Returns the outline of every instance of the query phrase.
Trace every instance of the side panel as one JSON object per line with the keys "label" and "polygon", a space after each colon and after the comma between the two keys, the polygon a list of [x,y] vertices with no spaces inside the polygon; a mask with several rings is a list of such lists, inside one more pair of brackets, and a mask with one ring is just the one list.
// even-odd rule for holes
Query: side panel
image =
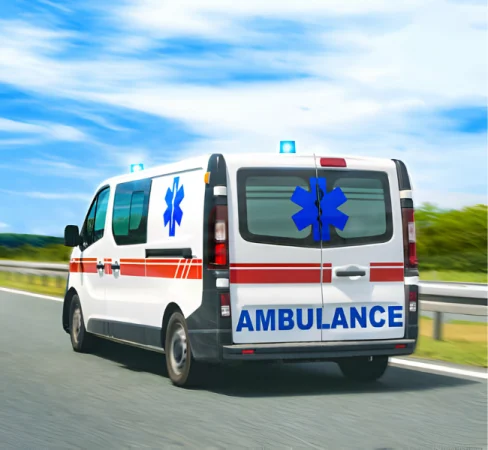
{"label": "side panel", "polygon": [[[110,335],[117,338],[160,347],[162,320],[166,306],[173,302],[177,304],[186,316],[192,313],[201,302],[201,262],[202,246],[201,217],[204,179],[202,168],[156,177],[150,180],[150,193],[144,210],[146,215],[147,225],[141,238],[135,244],[129,241],[117,243],[114,235],[111,236],[112,244],[111,251],[107,256],[114,263],[120,265],[120,270],[113,270],[107,285],[107,305]],[[184,249],[191,249],[192,258],[186,258]],[[132,189],[133,194],[141,189],[137,186]],[[127,213],[131,217],[132,206]]]}

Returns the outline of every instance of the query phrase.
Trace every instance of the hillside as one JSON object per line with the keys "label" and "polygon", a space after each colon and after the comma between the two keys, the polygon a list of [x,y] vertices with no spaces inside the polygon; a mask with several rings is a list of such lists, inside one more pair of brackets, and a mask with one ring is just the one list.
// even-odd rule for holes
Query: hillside
{"label": "hillside", "polygon": [[63,238],[59,237],[45,236],[41,235],[27,234],[0,233],[0,247],[13,248],[23,247],[21,246],[28,245],[34,247],[45,247],[51,245],[63,245]]}

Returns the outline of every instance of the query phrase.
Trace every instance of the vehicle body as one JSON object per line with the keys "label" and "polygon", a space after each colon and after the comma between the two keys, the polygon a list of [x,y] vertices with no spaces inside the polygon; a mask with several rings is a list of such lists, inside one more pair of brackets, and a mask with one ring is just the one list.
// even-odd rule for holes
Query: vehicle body
{"label": "vehicle body", "polygon": [[418,334],[418,281],[412,189],[405,164],[397,160],[354,157],[341,158],[274,154],[212,154],[110,179],[99,186],[80,233],[75,225],[66,227],[65,243],[73,248],[63,311],[63,325],[76,351],[88,351],[99,336],[166,353],[169,376],[176,385],[188,384],[201,364],[231,361],[336,361],[346,376],[358,379],[378,379],[385,371],[390,356],[414,353]]}

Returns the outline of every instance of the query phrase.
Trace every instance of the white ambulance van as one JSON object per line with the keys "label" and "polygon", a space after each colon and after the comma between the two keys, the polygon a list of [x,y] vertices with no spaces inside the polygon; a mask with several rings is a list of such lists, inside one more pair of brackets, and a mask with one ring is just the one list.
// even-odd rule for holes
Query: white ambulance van
{"label": "white ambulance van", "polygon": [[345,377],[361,381],[373,381],[384,375],[390,356],[413,354],[418,336],[418,275],[412,190],[405,164],[398,160],[351,157],[340,158],[274,153],[268,154],[213,154],[123,175],[103,182],[97,190],[80,231],[75,224],[65,227],[65,245],[73,248],[61,322],[76,352],[89,352],[103,338],[164,352],[170,380],[179,387],[197,381],[203,365],[233,361],[336,361]]}

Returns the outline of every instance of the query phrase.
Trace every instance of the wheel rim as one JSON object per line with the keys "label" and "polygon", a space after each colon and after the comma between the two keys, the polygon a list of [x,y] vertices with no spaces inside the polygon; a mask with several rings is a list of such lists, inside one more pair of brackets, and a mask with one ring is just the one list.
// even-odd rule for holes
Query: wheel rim
{"label": "wheel rim", "polygon": [[72,333],[75,343],[78,343],[80,330],[81,328],[81,311],[79,307],[77,307],[73,313],[72,324]]}
{"label": "wheel rim", "polygon": [[181,374],[186,364],[187,358],[187,340],[185,330],[181,324],[177,324],[174,329],[171,340],[170,349],[170,358],[171,366],[174,372],[179,375]]}

